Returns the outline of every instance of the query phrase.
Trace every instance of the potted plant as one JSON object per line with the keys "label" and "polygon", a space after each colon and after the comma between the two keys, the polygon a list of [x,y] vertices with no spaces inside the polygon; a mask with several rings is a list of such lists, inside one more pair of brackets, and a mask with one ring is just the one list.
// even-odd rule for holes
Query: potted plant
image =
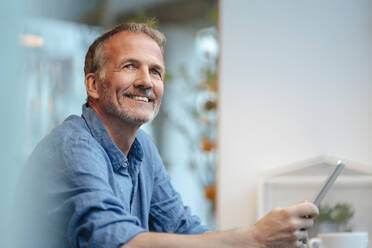
{"label": "potted plant", "polygon": [[321,205],[319,208],[319,215],[315,219],[315,228],[317,233],[338,232],[351,232],[352,230],[351,225],[350,227],[349,222],[354,215],[354,210],[351,204],[345,203],[337,203],[332,207],[328,205]]}

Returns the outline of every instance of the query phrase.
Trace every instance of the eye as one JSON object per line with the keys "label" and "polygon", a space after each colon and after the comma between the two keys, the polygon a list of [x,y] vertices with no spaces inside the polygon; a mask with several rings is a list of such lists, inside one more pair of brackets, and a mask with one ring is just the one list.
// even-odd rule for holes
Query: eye
{"label": "eye", "polygon": [[157,76],[161,77],[161,73],[159,71],[155,69],[152,69],[150,70],[151,74],[157,75]]}
{"label": "eye", "polygon": [[123,68],[126,69],[133,69],[134,67],[134,65],[132,64],[126,64],[128,65],[124,65]]}

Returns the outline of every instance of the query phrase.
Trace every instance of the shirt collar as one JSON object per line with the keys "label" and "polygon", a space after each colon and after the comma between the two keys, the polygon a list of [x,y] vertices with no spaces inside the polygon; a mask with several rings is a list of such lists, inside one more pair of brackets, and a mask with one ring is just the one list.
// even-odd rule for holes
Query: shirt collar
{"label": "shirt collar", "polygon": [[107,131],[104,127],[101,120],[93,109],[86,104],[82,105],[82,117],[86,122],[89,129],[92,135],[97,141],[103,147],[107,154],[115,171],[120,171],[124,168],[125,170],[129,165],[135,169],[140,166],[144,155],[142,147],[140,143],[136,137],[129,151],[128,156],[129,160],[115,144],[112,140]]}

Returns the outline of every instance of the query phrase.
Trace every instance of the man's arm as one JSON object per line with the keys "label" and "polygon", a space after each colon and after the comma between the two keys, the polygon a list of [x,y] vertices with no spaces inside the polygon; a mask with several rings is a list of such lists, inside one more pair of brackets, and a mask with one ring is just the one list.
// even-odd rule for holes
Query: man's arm
{"label": "man's arm", "polygon": [[254,225],[247,228],[221,232],[208,232],[198,235],[185,235],[161,233],[140,233],[133,238],[126,244],[121,246],[120,248],[183,248],[228,248],[232,247],[245,248],[264,248],[268,247],[285,248],[306,247],[304,244],[307,238],[307,231],[313,224],[313,218],[318,214],[318,210],[316,206],[309,202],[305,202],[300,204],[286,208],[278,208],[273,210]]}
{"label": "man's arm", "polygon": [[[262,248],[254,238],[254,230],[249,228],[244,230],[243,229],[220,232],[214,232],[208,231],[203,234],[191,235],[176,234],[160,233],[149,232],[145,233],[141,233],[136,236],[127,243],[119,248],[147,248],[151,247],[156,248],[172,248],[217,248],[242,247]],[[242,246],[245,242],[251,246]]]}

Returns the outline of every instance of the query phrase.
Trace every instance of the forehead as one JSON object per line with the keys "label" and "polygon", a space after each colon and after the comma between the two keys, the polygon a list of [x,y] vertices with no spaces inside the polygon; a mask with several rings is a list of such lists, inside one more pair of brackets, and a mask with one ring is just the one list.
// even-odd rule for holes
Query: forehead
{"label": "forehead", "polygon": [[114,35],[107,40],[104,44],[104,53],[107,60],[112,61],[123,59],[125,57],[139,59],[145,59],[150,61],[150,62],[163,64],[163,55],[161,50],[159,46],[152,38],[147,35],[143,33],[136,33],[128,31],[123,31]]}

